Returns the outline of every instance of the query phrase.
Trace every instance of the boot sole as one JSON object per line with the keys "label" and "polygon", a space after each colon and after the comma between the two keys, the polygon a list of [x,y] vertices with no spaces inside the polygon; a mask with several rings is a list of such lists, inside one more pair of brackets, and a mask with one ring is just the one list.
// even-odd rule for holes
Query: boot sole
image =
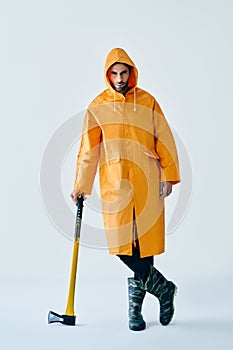
{"label": "boot sole", "polygon": [[146,325],[142,326],[129,326],[129,329],[133,331],[140,331],[145,329],[146,327]]}

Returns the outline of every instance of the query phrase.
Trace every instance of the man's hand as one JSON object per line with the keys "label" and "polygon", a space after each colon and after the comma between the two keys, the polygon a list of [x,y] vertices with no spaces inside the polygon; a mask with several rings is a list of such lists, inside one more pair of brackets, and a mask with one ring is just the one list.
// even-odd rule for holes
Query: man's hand
{"label": "man's hand", "polygon": [[167,181],[165,182],[161,182],[160,185],[160,198],[164,198],[170,195],[172,191],[172,183],[171,181]]}
{"label": "man's hand", "polygon": [[79,198],[81,194],[83,194],[84,200],[86,199],[85,193],[84,195],[82,192],[83,191],[77,190],[73,190],[71,194],[70,195],[71,198],[74,204],[77,205],[78,199]]}

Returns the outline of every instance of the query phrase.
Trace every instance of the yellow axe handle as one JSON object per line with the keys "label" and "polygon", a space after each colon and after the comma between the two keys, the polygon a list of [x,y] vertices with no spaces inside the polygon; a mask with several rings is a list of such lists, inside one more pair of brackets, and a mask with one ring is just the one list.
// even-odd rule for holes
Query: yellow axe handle
{"label": "yellow axe handle", "polygon": [[74,307],[75,287],[76,283],[77,265],[78,259],[79,243],[79,239],[78,241],[74,241],[73,248],[72,262],[70,278],[70,282],[68,296],[66,310],[65,314],[70,316],[74,316]]}
{"label": "yellow axe handle", "polygon": [[74,316],[74,303],[75,291],[76,279],[77,269],[78,257],[80,238],[81,225],[82,217],[83,206],[84,196],[85,195],[81,194],[78,199],[77,204],[77,209],[76,220],[75,229],[74,240],[73,249],[72,262],[70,278],[70,282],[68,296],[66,311],[65,315],[70,316]]}

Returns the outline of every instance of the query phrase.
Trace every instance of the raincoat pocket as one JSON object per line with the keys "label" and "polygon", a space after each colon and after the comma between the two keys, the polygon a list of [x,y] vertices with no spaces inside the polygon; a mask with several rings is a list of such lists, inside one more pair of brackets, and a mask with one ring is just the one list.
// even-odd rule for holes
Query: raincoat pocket
{"label": "raincoat pocket", "polygon": [[159,157],[156,152],[151,153],[153,152],[149,151],[146,152],[145,150],[144,154],[148,156],[150,158],[155,159],[159,159]]}
{"label": "raincoat pocket", "polygon": [[152,179],[154,180],[155,173],[158,177],[158,184],[161,180],[161,175],[162,167],[161,169],[160,159],[157,153],[152,151],[145,151],[144,153],[146,156],[149,162],[148,176]]}
{"label": "raincoat pocket", "polygon": [[107,161],[105,164],[108,165],[112,165],[120,162],[121,161],[121,157],[119,156],[117,157],[116,157]]}

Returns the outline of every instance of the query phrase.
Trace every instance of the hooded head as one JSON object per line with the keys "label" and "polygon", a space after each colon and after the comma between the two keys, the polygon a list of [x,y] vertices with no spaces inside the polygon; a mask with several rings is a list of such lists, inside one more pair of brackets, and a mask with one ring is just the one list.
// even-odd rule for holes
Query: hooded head
{"label": "hooded head", "polygon": [[114,64],[119,63],[123,64],[130,68],[130,73],[128,81],[128,86],[130,89],[136,87],[137,83],[138,76],[138,72],[136,67],[135,65],[128,55],[123,49],[119,48],[113,48],[109,53],[106,59],[105,67],[104,71],[105,75],[105,79],[107,86],[111,89],[113,89],[110,79],[110,69]]}

